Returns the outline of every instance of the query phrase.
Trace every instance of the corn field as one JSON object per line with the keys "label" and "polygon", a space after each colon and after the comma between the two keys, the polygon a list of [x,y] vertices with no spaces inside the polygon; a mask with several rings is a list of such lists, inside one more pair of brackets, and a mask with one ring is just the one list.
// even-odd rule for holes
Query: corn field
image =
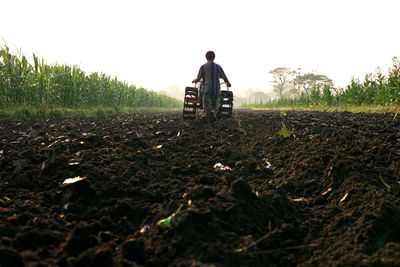
{"label": "corn field", "polygon": [[380,72],[374,75],[370,74],[365,76],[364,81],[357,81],[353,79],[345,88],[337,89],[330,85],[320,86],[319,84],[312,87],[309,93],[302,91],[298,96],[294,97],[287,96],[272,100],[265,103],[254,103],[242,105],[244,107],[257,107],[261,108],[288,107],[332,106],[341,106],[352,105],[356,106],[363,105],[377,105],[381,106],[400,105],[400,61],[394,56],[392,68],[390,68],[387,77]]}
{"label": "corn field", "polygon": [[45,64],[43,58],[41,61],[34,53],[32,65],[25,56],[11,55],[8,46],[0,47],[0,108],[6,107],[23,105],[47,108],[59,107],[74,108],[101,106],[110,107],[167,107],[176,108],[182,106],[181,102],[173,98],[127,84],[104,74],[92,73],[88,75],[76,66],[58,65],[51,65]]}

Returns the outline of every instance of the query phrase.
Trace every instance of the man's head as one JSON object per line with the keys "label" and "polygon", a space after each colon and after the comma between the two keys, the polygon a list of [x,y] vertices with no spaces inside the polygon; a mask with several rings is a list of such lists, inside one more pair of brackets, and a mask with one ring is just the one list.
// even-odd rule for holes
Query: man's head
{"label": "man's head", "polygon": [[206,59],[209,60],[214,60],[215,58],[215,53],[212,51],[208,51],[206,54]]}

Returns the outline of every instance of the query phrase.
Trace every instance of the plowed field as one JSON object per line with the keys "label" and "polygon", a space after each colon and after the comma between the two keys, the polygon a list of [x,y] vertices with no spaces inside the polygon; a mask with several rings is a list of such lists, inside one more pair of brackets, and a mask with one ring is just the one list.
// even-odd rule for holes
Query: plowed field
{"label": "plowed field", "polygon": [[[206,128],[203,119],[186,122],[181,119],[181,113],[136,115],[116,118],[49,121],[38,123],[0,123],[0,266],[237,266],[400,266],[400,178],[400,119],[392,114],[368,114],[305,112],[287,112],[286,117],[275,111],[234,111],[233,117],[214,122],[213,129]],[[156,224],[175,212],[182,207],[169,226],[162,227]],[[283,122],[290,136],[282,137]]]}

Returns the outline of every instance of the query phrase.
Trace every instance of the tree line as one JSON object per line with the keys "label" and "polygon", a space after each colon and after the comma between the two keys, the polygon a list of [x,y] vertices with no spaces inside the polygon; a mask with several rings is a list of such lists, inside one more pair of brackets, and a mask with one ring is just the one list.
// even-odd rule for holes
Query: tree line
{"label": "tree line", "polygon": [[382,74],[380,71],[375,74],[367,74],[363,81],[352,78],[351,83],[344,88],[336,88],[332,80],[327,75],[318,74],[314,72],[302,73],[298,70],[297,71],[287,67],[279,67],[274,69],[269,72],[273,78],[272,84],[273,90],[278,97],[263,103],[246,104],[247,107],[279,107],[292,106],[305,107],[321,105],[326,106],[355,105],[400,105],[400,60],[396,57],[392,57],[392,65],[387,75]]}

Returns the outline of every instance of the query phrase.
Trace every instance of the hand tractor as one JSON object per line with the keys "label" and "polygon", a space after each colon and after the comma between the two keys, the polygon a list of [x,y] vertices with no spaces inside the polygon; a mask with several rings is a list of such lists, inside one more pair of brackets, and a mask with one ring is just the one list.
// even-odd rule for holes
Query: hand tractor
{"label": "hand tractor", "polygon": [[[203,94],[200,89],[201,83],[196,83],[195,87],[185,87],[185,93],[183,111],[183,120],[190,119],[195,119],[197,110],[203,109]],[[222,87],[220,92],[221,96],[221,100],[219,110],[216,115],[220,118],[228,118],[232,116],[233,100],[233,92],[228,90],[230,89],[226,86]]]}

